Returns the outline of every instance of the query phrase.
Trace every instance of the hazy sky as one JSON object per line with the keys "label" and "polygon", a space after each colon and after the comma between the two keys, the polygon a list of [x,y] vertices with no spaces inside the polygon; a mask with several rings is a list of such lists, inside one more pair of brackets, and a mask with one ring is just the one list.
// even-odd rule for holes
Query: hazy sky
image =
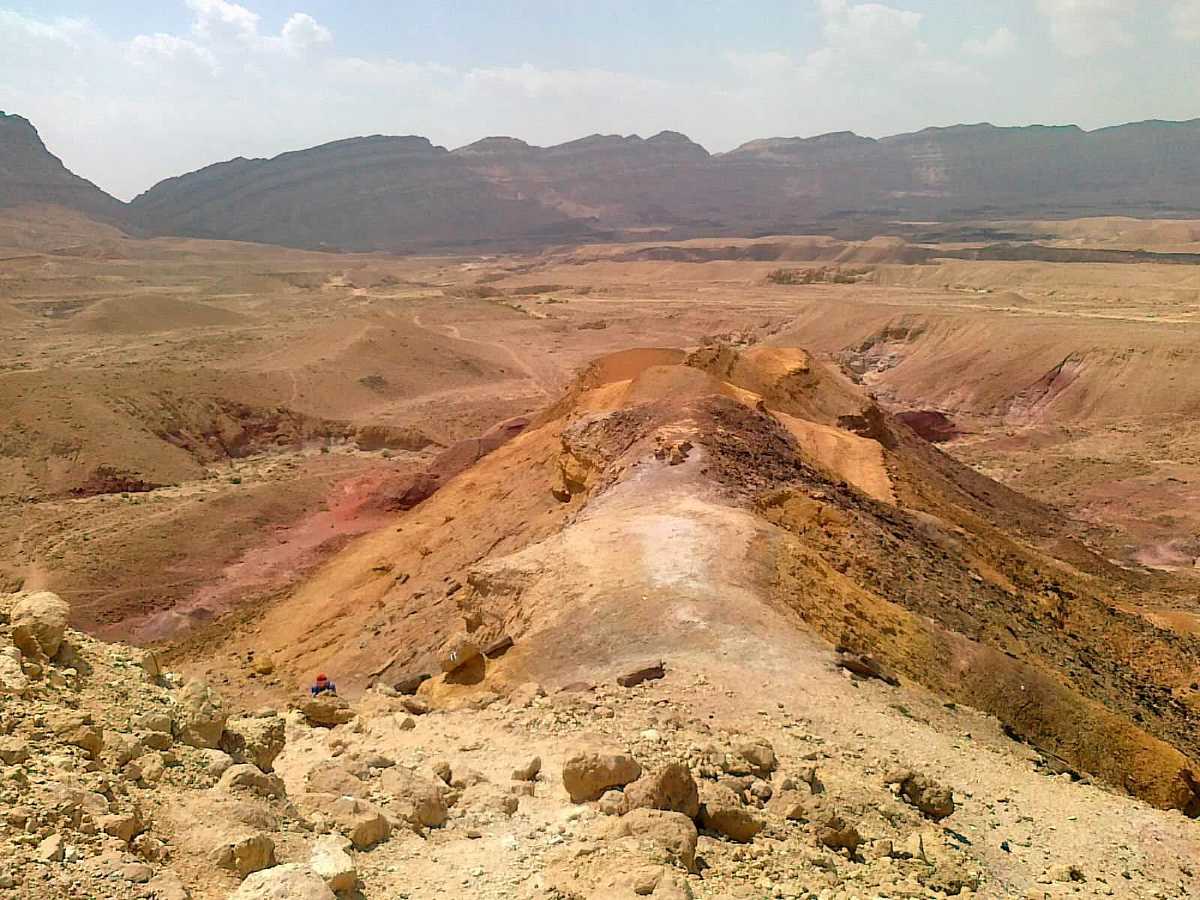
{"label": "hazy sky", "polygon": [[889,0],[885,3],[848,0],[430,0],[244,0],[0,0],[0,109],[30,117],[49,146],[71,169],[126,199],[164,178],[238,155],[265,156],[360,133],[421,134],[449,148],[500,133],[547,145],[596,132],[650,135],[664,129],[680,130],[716,152],[757,137],[852,130],[870,137],[960,122],[1075,123],[1088,128],[1138,119],[1200,117],[1200,0]]}

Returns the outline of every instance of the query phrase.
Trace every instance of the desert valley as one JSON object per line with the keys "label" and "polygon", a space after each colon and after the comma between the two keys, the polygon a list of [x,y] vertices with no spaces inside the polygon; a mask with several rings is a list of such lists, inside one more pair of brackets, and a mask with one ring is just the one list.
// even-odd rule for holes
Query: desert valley
{"label": "desert valley", "polygon": [[[233,160],[161,183],[127,205],[67,171],[20,116],[0,119],[0,896],[128,898],[530,898],[1187,897],[1200,895],[1200,392],[1200,198],[1193,198],[1197,123],[1144,123],[1111,130],[946,128],[872,142],[849,135],[758,141],[716,156],[682,136],[590,138],[549,149],[496,138],[450,152],[417,138],[362,138],[264,160]],[[317,672],[337,681],[337,695],[307,693]]]}

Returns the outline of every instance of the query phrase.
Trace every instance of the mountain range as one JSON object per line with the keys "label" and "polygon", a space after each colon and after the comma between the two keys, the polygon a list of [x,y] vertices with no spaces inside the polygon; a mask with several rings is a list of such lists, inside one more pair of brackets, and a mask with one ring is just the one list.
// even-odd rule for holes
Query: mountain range
{"label": "mountain range", "polygon": [[452,151],[417,136],[362,136],[263,159],[238,158],[164,180],[125,205],[72,173],[50,153],[26,118],[0,113],[0,208],[41,202],[67,206],[144,233],[255,241],[295,247],[362,250],[545,244],[568,241],[806,232],[836,233],[862,222],[945,221],[1122,214],[1184,217],[1200,213],[1200,119],[1183,122],[1150,121],[1088,131],[1072,126],[997,127],[989,124],[962,125],[874,139],[845,132],[810,137],[753,140],[727,153],[713,154],[680,133],[665,131],[650,138],[595,135],[552,147],[537,147],[513,138],[491,137]]}

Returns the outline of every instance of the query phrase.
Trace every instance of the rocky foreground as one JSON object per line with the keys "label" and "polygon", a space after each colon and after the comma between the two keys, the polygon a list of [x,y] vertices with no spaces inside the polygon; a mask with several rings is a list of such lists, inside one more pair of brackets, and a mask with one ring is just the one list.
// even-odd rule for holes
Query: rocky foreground
{"label": "rocky foreground", "polygon": [[[1056,896],[1192,896],[1190,861],[1156,866],[1140,846],[1116,845],[1109,822],[1078,823],[1101,803],[1132,828],[1170,847],[1193,823],[1014,759],[1011,792],[978,778],[966,790],[942,779],[955,769],[935,743],[897,752],[894,741],[910,721],[932,727],[934,715],[961,717],[980,733],[980,775],[994,765],[996,722],[890,685],[868,661],[846,658],[806,684],[813,697],[840,689],[849,723],[776,703],[737,711],[741,698],[694,668],[650,665],[603,684],[521,685],[501,696],[482,683],[461,691],[448,684],[461,661],[479,659],[470,646],[458,646],[447,675],[429,680],[412,696],[381,685],[352,704],[338,697],[302,698],[289,711],[234,712],[207,684],[160,671],[153,653],[100,643],[67,628],[68,606],[52,593],[0,596],[0,809],[0,897],[209,898],[455,897],[602,898]],[[1031,784],[1057,808],[1064,836],[1081,826],[1097,838],[1068,859],[1038,853],[1063,846],[1055,825],[1015,810]],[[891,696],[897,727],[869,742],[858,706]],[[1014,859],[1011,870],[995,863],[996,853]]]}

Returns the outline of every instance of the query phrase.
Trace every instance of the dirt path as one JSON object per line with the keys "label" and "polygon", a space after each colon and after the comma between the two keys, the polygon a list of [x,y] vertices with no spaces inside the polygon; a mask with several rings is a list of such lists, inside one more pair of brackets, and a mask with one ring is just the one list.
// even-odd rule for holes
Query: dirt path
{"label": "dirt path", "polygon": [[536,372],[532,366],[508,344],[503,342],[477,339],[463,336],[460,328],[452,324],[445,324],[438,326],[427,325],[422,321],[419,313],[412,313],[411,320],[415,326],[431,333],[449,337],[456,340],[485,347],[499,351],[509,358],[515,367],[538,388],[539,392],[545,396],[550,397],[553,390],[557,390],[557,386]]}

